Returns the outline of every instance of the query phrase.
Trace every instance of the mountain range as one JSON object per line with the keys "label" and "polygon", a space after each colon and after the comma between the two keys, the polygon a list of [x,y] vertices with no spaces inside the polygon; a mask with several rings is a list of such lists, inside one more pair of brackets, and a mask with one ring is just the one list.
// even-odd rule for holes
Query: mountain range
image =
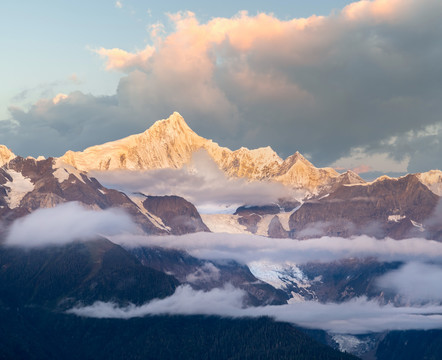
{"label": "mountain range", "polygon": [[[186,340],[190,345],[184,351],[188,358],[197,358],[197,347],[185,334],[174,340],[161,342],[175,350],[168,355],[158,349],[153,333],[171,333],[170,327],[181,325],[197,338],[209,358],[221,358],[228,353],[231,358],[288,358],[295,352],[302,358],[354,359],[325,345],[345,350],[354,349],[336,334],[302,332],[269,319],[259,320],[161,316],[130,321],[132,329],[118,320],[79,319],[69,311],[80,306],[93,306],[100,302],[109,302],[117,306],[142,306],[148,302],[171,297],[184,286],[205,293],[232,286],[244,294],[242,307],[280,306],[298,302],[339,303],[362,297],[385,304],[401,304],[403,296],[393,289],[386,290],[378,286],[378,278],[402,268],[404,260],[368,258],[344,258],[327,262],[309,261],[299,264],[293,262],[239,261],[224,257],[206,258],[198,253],[161,245],[117,244],[102,234],[95,234],[87,241],[79,237],[66,244],[38,246],[32,244],[44,224],[34,224],[35,233],[26,234],[25,245],[11,246],[16,229],[41,211],[76,202],[90,217],[91,212],[105,214],[117,208],[119,219],[127,215],[132,225],[131,236],[185,239],[192,234],[211,242],[213,232],[227,238],[232,234],[261,237],[277,248],[278,242],[321,238],[331,242],[363,235],[371,239],[403,239],[414,238],[442,241],[442,172],[438,170],[392,178],[385,175],[369,183],[352,171],[340,173],[331,168],[317,168],[298,152],[283,160],[269,147],[252,150],[245,148],[232,151],[196,134],[177,112],[166,119],[158,121],[143,133],[76,152],[69,151],[59,158],[22,158],[4,146],[0,146],[0,310],[4,320],[0,332],[8,340],[0,344],[0,358],[56,358],[67,355],[61,347],[52,349],[36,342],[19,340],[20,334],[36,331],[64,341],[68,349],[78,348],[84,358],[85,351],[80,345],[83,332],[89,325],[98,331],[91,338],[103,336],[125,326],[143,352],[131,347],[129,353],[131,358],[143,358],[147,350],[165,358],[176,358]],[[229,212],[204,213],[194,204],[176,193],[163,195],[138,189],[131,191],[104,185],[99,174],[117,174],[122,179],[160,170],[175,169],[193,175],[204,168],[194,166],[195,155],[205,154],[226,179],[225,186],[263,184],[276,184],[286,190],[286,195],[263,204],[258,191],[253,199]],[[409,334],[393,334],[370,336],[361,340],[350,338],[360,344],[376,344],[357,354],[363,356],[380,349],[378,359],[385,359],[399,347],[387,339],[415,339]],[[259,357],[253,350],[258,340],[254,335],[242,345],[230,338],[229,328],[237,335],[243,330],[265,334],[259,347],[266,356]],[[220,343],[232,342],[237,348],[236,357],[212,344],[214,340],[205,330],[219,334]],[[62,334],[72,333],[72,340],[62,340],[56,329]],[[54,231],[56,219],[49,219],[48,232]],[[123,347],[124,340],[115,340],[114,348]],[[280,341],[269,335],[272,331],[281,335]],[[195,181],[196,192],[201,184]],[[143,335],[150,340],[143,343]],[[323,343],[319,345],[311,336]]]}
{"label": "mountain range", "polygon": [[316,168],[298,152],[283,161],[274,150],[269,147],[250,150],[244,147],[234,151],[219,145],[196,134],[187,124],[181,115],[175,111],[168,119],[158,121],[143,133],[127,137],[123,139],[95,146],[90,147],[81,152],[68,151],[61,157],[62,161],[82,171],[99,170],[146,170],[170,168],[180,168],[191,164],[192,155],[199,151],[206,151],[220,169],[229,177],[238,177],[250,180],[267,181],[276,181],[289,186],[313,192],[318,192],[320,188],[337,183],[350,183],[364,182],[355,173],[340,174],[331,168]]}
{"label": "mountain range", "polygon": [[[81,152],[67,151],[62,157],[47,160],[17,157],[5,146],[0,146],[0,164],[4,165],[6,173],[0,182],[5,188],[2,202],[6,204],[2,211],[22,215],[40,207],[49,207],[65,201],[78,201],[101,208],[117,206],[126,208],[146,232],[180,234],[197,231],[216,231],[250,233],[273,237],[316,237],[326,235],[346,237],[363,233],[379,237],[389,236],[397,239],[419,235],[438,239],[442,236],[441,226],[434,219],[439,199],[442,193],[442,171],[436,170],[395,179],[384,176],[368,183],[351,170],[341,174],[331,168],[317,168],[298,152],[283,160],[269,147],[250,150],[244,147],[234,151],[219,145],[196,134],[187,124],[180,114],[175,112],[167,119],[158,121],[143,133],[100,145],[90,147]],[[199,214],[192,204],[185,205],[185,199],[157,197],[153,194],[127,194],[103,188],[97,181],[88,177],[88,172],[135,171],[145,171],[163,169],[192,169],[192,158],[199,152],[205,152],[228,179],[242,178],[250,182],[279,183],[287,187],[287,198],[279,198],[274,205],[230,214]],[[295,200],[288,192],[294,189],[298,191],[298,196]],[[17,215],[8,214],[1,219],[14,219]],[[70,191],[74,182],[81,191]],[[176,210],[180,205],[182,214],[178,217]],[[250,208],[254,203],[243,204]],[[347,206],[351,200],[352,206]]]}

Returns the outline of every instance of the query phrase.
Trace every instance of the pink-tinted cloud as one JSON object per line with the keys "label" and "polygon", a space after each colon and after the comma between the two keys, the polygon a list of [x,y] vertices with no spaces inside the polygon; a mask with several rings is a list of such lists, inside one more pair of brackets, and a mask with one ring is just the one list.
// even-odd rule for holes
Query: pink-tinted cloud
{"label": "pink-tinted cloud", "polygon": [[371,166],[363,164],[360,165],[352,169],[355,173],[360,174],[368,172],[373,171],[373,168]]}
{"label": "pink-tinted cloud", "polygon": [[139,67],[143,68],[148,60],[153,54],[156,50],[151,46],[147,46],[146,48],[134,54],[121,49],[116,48],[110,49],[100,48],[94,51],[102,57],[107,59],[106,70],[122,70],[135,68]]}
{"label": "pink-tinted cloud", "polygon": [[343,13],[347,18],[353,21],[375,20],[376,21],[394,21],[399,17],[405,16],[410,8],[410,6],[418,5],[419,0],[376,0],[372,1],[366,0],[360,0],[362,1],[355,2],[348,5],[344,8]]}

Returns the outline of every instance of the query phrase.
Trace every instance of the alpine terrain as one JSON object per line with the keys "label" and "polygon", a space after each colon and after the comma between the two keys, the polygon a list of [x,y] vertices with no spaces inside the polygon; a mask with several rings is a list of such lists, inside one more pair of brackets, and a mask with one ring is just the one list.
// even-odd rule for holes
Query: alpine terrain
{"label": "alpine terrain", "polygon": [[[0,358],[149,358],[357,359],[391,359],[395,353],[407,358],[403,348],[409,342],[422,342],[426,358],[434,358],[442,324],[439,313],[442,299],[428,272],[439,274],[442,236],[442,172],[438,170],[392,178],[385,176],[368,182],[352,171],[340,173],[331,168],[317,168],[298,152],[282,160],[272,148],[230,150],[196,134],[176,111],[169,118],[157,121],[143,133],[88,148],[80,152],[68,151],[61,157],[37,158],[17,156],[5,146],[0,146],[0,331]],[[194,167],[195,156],[203,152],[216,169],[215,176],[204,178],[205,167]],[[207,212],[199,199],[202,192],[209,192],[214,202],[221,199],[232,207],[214,206]],[[417,316],[432,333],[412,332]],[[278,188],[271,200],[266,190]],[[167,195],[161,189],[172,189]]]}

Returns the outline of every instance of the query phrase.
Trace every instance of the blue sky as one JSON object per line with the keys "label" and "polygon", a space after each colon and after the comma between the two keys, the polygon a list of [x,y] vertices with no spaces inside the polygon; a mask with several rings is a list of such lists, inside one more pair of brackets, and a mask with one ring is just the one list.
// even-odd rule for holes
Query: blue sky
{"label": "blue sky", "polygon": [[[344,0],[292,1],[241,1],[217,3],[202,1],[72,1],[4,2],[0,16],[1,45],[0,141],[19,155],[59,156],[69,149],[76,150],[145,130],[156,120],[167,117],[174,111],[179,111],[196,132],[231,148],[272,146],[283,158],[299,151],[309,157],[315,165],[355,169],[361,172],[374,171],[389,172],[422,171],[442,167],[441,69],[442,37],[442,4],[436,0],[377,0],[353,2]],[[152,26],[162,25],[160,37],[151,37]],[[59,93],[65,94],[62,102],[51,100]],[[238,15],[244,9],[249,15]]]}

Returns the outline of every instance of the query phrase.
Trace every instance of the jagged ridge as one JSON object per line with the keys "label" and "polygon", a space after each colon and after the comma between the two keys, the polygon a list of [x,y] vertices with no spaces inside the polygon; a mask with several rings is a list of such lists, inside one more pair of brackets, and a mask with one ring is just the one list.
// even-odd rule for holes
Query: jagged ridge
{"label": "jagged ridge", "polygon": [[[298,152],[283,161],[271,147],[260,148],[251,150],[243,147],[235,151],[220,146],[211,140],[206,139],[196,134],[187,124],[181,115],[175,111],[168,119],[158,121],[150,128],[141,134],[133,135],[123,139],[88,148],[82,152],[69,151],[60,158],[65,162],[83,171],[96,170],[114,170],[118,169],[141,170],[168,168],[180,168],[190,163],[193,153],[204,149],[227,176],[241,177],[253,180],[274,180],[293,187],[305,189],[314,192],[321,186],[331,183],[333,179],[339,178],[340,174],[331,168],[319,169],[315,167]],[[358,182],[363,182],[359,177]]]}

